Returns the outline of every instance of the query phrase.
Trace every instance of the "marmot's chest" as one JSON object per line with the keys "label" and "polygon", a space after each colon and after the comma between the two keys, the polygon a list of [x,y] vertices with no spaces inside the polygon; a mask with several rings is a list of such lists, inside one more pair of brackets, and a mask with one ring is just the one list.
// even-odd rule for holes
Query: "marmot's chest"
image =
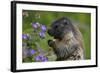
{"label": "marmot's chest", "polygon": [[78,43],[75,39],[73,39],[69,40],[65,41],[67,40],[58,41],[60,40],[55,40],[56,49],[57,48],[64,48],[65,47],[70,49],[70,47]]}
{"label": "marmot's chest", "polygon": [[[77,44],[79,43],[76,40],[71,40],[67,42],[61,41],[60,43],[59,41],[55,41],[55,44],[56,44],[56,49],[55,49],[55,52],[56,52],[58,58],[60,58],[61,60],[79,60],[79,59],[83,59],[83,51],[82,51],[82,48],[81,48],[76,45]],[[75,50],[74,52],[71,53],[71,51],[73,51],[73,50],[75,47],[78,47],[77,50]],[[75,47],[73,47],[75,45]],[[71,53],[71,54],[70,54]]]}
{"label": "marmot's chest", "polygon": [[[78,49],[72,52],[71,52],[74,48],[73,46],[73,48],[69,47],[71,48],[63,47],[59,47],[61,48],[56,48],[55,50],[56,54],[60,61],[61,60],[76,60],[83,59],[83,52],[81,48]],[[72,50],[71,50],[71,49],[72,49]]]}

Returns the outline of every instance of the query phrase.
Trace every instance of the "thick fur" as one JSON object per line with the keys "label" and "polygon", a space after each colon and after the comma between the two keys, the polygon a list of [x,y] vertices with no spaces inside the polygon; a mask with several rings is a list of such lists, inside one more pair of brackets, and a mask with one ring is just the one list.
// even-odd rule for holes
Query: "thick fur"
{"label": "thick fur", "polygon": [[48,43],[50,47],[52,47],[54,51],[57,56],[57,60],[59,61],[60,60],[80,60],[85,59],[84,56],[84,46],[82,36],[78,28],[74,25],[72,23],[68,18],[63,17],[55,21],[51,24],[51,28],[48,30],[49,36],[50,34],[53,38],[54,36],[54,40],[49,40]]}

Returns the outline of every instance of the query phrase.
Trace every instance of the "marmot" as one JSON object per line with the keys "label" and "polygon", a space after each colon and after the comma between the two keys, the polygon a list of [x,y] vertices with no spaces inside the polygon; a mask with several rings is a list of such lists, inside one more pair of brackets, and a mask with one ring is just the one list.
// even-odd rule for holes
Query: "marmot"
{"label": "marmot", "polygon": [[51,24],[51,28],[49,30],[48,28],[48,33],[49,35],[54,37],[54,40],[48,40],[48,45],[53,48],[54,51],[57,56],[57,61],[63,60],[61,61],[66,60],[80,60],[85,59],[85,55],[84,57],[85,54],[84,49],[85,51],[83,39],[81,33],[76,25],[72,24],[71,20],[65,17],[61,17],[63,18],[58,19]]}

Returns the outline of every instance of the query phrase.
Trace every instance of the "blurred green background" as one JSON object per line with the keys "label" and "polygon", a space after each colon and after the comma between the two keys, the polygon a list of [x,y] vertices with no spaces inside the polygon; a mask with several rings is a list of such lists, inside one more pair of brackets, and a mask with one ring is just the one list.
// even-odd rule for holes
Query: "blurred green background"
{"label": "blurred green background", "polygon": [[[83,13],[77,12],[79,13],[75,12],[58,12],[44,11],[35,11],[31,10],[33,11],[29,10],[23,10],[22,14],[23,16],[23,23],[22,30],[23,34],[30,33],[30,32],[32,29],[32,23],[38,23],[36,22],[43,24],[44,26],[45,24],[47,28],[49,28],[52,22],[57,19],[61,17],[66,17],[70,19],[73,23],[74,24],[78,26],[83,36],[85,47],[86,59],[90,59],[91,57],[91,49],[90,44],[91,40],[90,42],[91,38],[91,27],[90,29],[91,25],[91,14],[89,13]],[[48,51],[49,49],[48,50],[48,45],[47,41],[50,39],[54,39],[48,35],[46,31],[46,38],[39,42],[40,46],[45,50]]]}

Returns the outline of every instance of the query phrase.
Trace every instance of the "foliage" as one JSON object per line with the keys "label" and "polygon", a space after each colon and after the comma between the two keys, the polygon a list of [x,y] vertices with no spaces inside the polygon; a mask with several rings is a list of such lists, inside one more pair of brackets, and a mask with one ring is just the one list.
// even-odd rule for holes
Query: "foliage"
{"label": "foliage", "polygon": [[77,24],[83,36],[84,41],[85,45],[86,57],[86,59],[90,59],[91,57],[91,55],[90,50],[91,52],[90,46],[90,42],[91,38],[90,33],[91,33],[90,29],[91,25],[90,25],[91,20],[89,19],[91,19],[91,15],[88,13],[84,13],[68,12],[58,12],[42,11],[35,11],[27,10],[23,10],[22,14],[23,18],[22,34],[23,44],[22,43],[23,49],[23,62],[40,62],[55,61],[56,59],[56,57],[52,50],[48,45],[48,43],[47,43],[49,39],[54,39],[47,34],[47,30],[50,26],[53,21],[59,18],[64,16],[65,17],[70,18],[72,20],[73,24]]}

